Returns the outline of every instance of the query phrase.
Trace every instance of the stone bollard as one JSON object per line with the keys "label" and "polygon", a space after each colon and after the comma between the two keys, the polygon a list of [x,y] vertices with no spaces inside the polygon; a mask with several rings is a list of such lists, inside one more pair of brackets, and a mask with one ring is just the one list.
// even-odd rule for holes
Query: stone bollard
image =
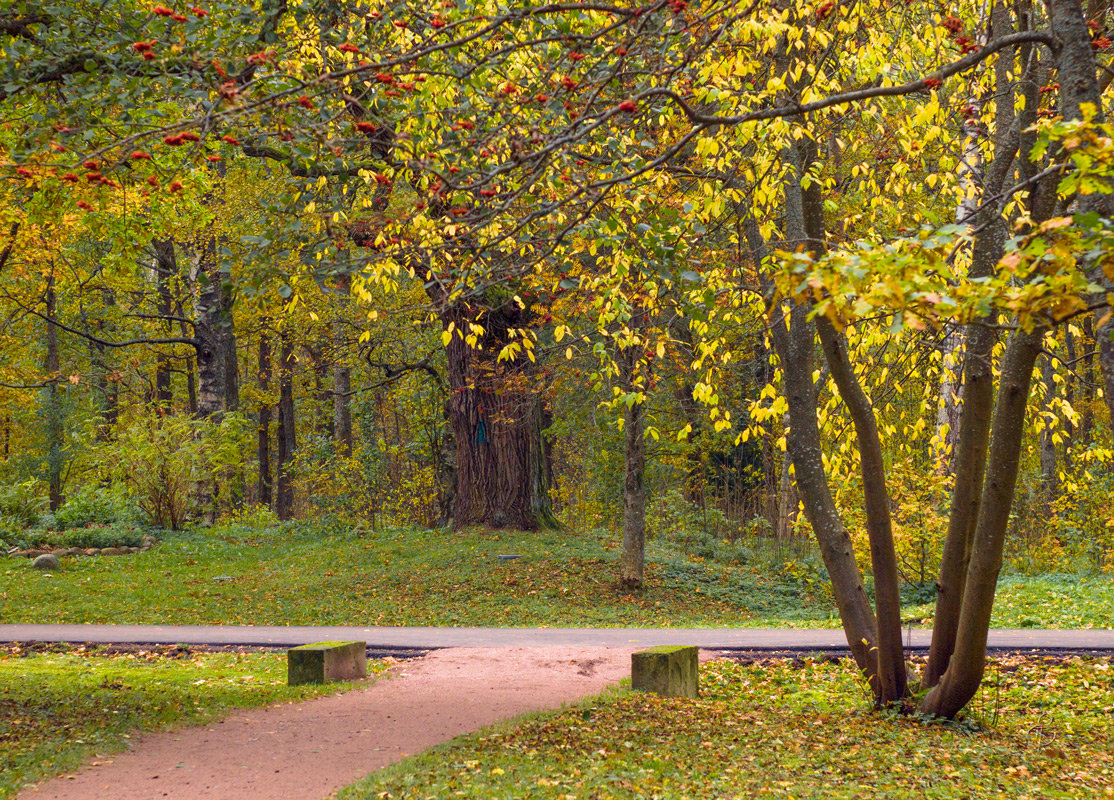
{"label": "stone bollard", "polygon": [[361,641],[349,641],[345,642],[319,642],[288,649],[288,685],[293,686],[309,683],[322,683],[365,678],[367,674],[366,643]]}
{"label": "stone bollard", "polygon": [[694,646],[659,646],[632,654],[632,688],[656,693],[665,696],[692,698],[699,698],[698,659],[698,648]]}

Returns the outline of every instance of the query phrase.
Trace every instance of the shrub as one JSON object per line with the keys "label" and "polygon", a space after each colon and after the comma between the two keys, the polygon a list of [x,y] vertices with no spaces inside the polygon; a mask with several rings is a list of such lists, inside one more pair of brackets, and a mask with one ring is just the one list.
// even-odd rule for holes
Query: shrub
{"label": "shrub", "polygon": [[39,521],[40,517],[47,509],[48,501],[42,489],[41,483],[33,478],[22,482],[0,487],[0,515],[14,520],[26,527],[35,526]]}
{"label": "shrub", "polygon": [[155,526],[179,530],[190,515],[207,510],[200,507],[203,493],[195,491],[199,485],[213,486],[228,478],[239,465],[244,451],[250,448],[248,424],[242,417],[229,413],[219,422],[178,417],[150,417],[138,420],[121,431],[113,447],[108,449],[105,460],[113,478],[125,486],[131,498]]}
{"label": "shrub", "polygon": [[57,545],[65,547],[94,548],[119,547],[136,547],[140,545],[145,532],[132,526],[112,525],[91,525],[87,527],[68,530],[55,537],[54,541]]}
{"label": "shrub", "polygon": [[129,511],[125,495],[121,490],[99,486],[86,486],[70,494],[63,505],[53,515],[55,526],[61,530],[84,527],[91,524],[106,524],[127,521]]}

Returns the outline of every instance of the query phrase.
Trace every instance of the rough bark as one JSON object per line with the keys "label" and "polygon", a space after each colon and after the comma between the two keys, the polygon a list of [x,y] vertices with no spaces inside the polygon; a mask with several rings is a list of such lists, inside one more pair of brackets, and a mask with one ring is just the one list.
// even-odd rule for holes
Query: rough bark
{"label": "rough bark", "polygon": [[45,296],[45,306],[44,355],[43,366],[47,382],[44,392],[43,414],[46,451],[46,463],[50,511],[56,511],[63,502],[62,490],[64,435],[63,413],[59,388],[60,362],[57,327],[51,322],[56,316],[56,296],[54,276],[52,271],[47,277]]}
{"label": "rough bark", "polygon": [[1029,333],[1020,332],[1011,337],[1003,361],[998,400],[995,407],[991,438],[975,536],[966,580],[954,649],[947,668],[940,680],[924,699],[921,711],[934,716],[953,718],[970,701],[979,687],[985,666],[987,638],[998,576],[1001,568],[1004,542],[1015,492],[1029,391],[1036,358],[1039,354],[1042,330]]}
{"label": "rough bark", "polygon": [[[335,323],[333,329],[334,366],[333,371],[333,423],[334,439],[337,452],[344,457],[351,457],[354,443],[351,409],[352,371],[348,361],[348,343],[343,324]],[[346,300],[350,291],[350,278],[346,275],[338,279],[338,290]]]}
{"label": "rough bark", "polygon": [[[486,332],[474,348],[455,334],[446,347],[450,393],[446,408],[457,449],[457,485],[453,506],[454,527],[474,524],[530,530],[556,525],[548,499],[549,473],[543,432],[550,424],[542,395],[537,391],[537,368],[523,354],[512,361],[497,361],[498,352],[509,339],[508,329],[523,325],[523,311],[509,301],[488,312],[481,321]],[[454,303],[442,315],[443,329],[467,330],[472,316],[467,309]]]}
{"label": "rough bark", "polygon": [[[157,312],[164,318],[162,326],[166,335],[171,334],[173,301],[170,282],[177,270],[175,246],[172,239],[152,239],[152,247],[155,257],[154,267],[157,297]],[[156,354],[155,397],[155,404],[160,414],[169,414],[173,404],[172,376],[171,356],[161,347]]]}
{"label": "rough bark", "polygon": [[1055,380],[1055,370],[1051,356],[1045,355],[1041,360],[1041,382],[1044,392],[1044,396],[1041,407],[1043,426],[1040,436],[1039,453],[1040,474],[1039,489],[1039,518],[1047,520],[1051,511],[1050,507],[1056,493],[1058,477],[1058,449],[1054,436],[1054,429],[1050,421],[1054,414],[1052,407],[1058,392]]}
{"label": "rough bark", "polygon": [[196,351],[198,384],[197,391],[197,415],[202,418],[219,418],[225,410],[228,385],[225,370],[225,345],[223,337],[223,303],[221,295],[221,278],[215,238],[206,237],[198,254],[195,276],[196,291],[194,327],[197,344]]}
{"label": "rough bark", "polygon": [[[645,447],[645,407],[641,401],[628,403],[624,410],[624,513],[622,547],[619,563],[620,586],[631,589],[640,589],[643,583],[646,528]],[[640,342],[632,340],[618,353],[620,372],[620,389],[624,394],[633,395],[639,392],[638,377]],[[643,328],[644,312],[635,308],[631,322],[632,334],[636,335]]]}
{"label": "rough bark", "polygon": [[257,367],[258,385],[262,399],[257,418],[257,452],[258,470],[257,487],[258,503],[269,506],[272,504],[272,488],[270,436],[270,427],[272,416],[272,406],[268,400],[272,370],[270,336],[265,326],[261,328],[258,346]]}
{"label": "rough bark", "polygon": [[295,423],[295,407],[293,387],[294,359],[294,350],[291,338],[286,331],[282,330],[279,335],[280,342],[278,423],[277,438],[276,487],[276,515],[283,520],[292,519],[294,512],[294,493],[292,467],[297,445]]}

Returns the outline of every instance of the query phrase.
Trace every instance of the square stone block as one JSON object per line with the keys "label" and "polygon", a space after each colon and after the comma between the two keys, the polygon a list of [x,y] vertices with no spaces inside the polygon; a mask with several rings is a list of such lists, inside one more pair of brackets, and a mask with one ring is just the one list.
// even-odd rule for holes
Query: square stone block
{"label": "square stone block", "polygon": [[365,678],[367,674],[366,643],[361,641],[349,641],[345,642],[319,642],[301,646],[288,650],[288,685],[292,686],[310,683],[321,683]]}
{"label": "square stone block", "polygon": [[632,687],[637,690],[649,691],[665,696],[699,698],[698,668],[698,648],[694,646],[659,646],[632,654]]}

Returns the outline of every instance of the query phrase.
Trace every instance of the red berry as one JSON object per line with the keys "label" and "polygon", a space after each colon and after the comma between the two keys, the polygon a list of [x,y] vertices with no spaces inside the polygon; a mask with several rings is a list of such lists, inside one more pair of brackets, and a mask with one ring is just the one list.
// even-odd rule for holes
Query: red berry
{"label": "red berry", "polygon": [[308,96],[304,95],[300,95],[297,101],[300,105],[308,109],[313,109],[313,104],[311,100]]}
{"label": "red berry", "polygon": [[364,121],[356,122],[356,127],[360,132],[369,133],[377,131],[377,126],[372,123]]}
{"label": "red berry", "polygon": [[83,162],[82,166],[89,170],[98,170],[99,166],[98,162],[94,160],[88,160]]}
{"label": "red berry", "polygon": [[77,175],[71,172],[67,172],[62,176],[62,180],[69,182],[77,182],[79,179]]}
{"label": "red berry", "polygon": [[130,157],[134,160],[148,160],[151,158],[149,154],[143,151],[138,150],[132,152]]}
{"label": "red berry", "polygon": [[172,193],[176,193],[182,190],[182,183],[175,181],[169,185],[169,189]]}
{"label": "red berry", "polygon": [[84,201],[78,201],[76,204],[78,208],[80,208],[86,211],[91,211],[92,207],[88,203]]}
{"label": "red berry", "polygon": [[152,175],[145,179],[147,183],[156,188],[159,184],[156,176]]}
{"label": "red berry", "polygon": [[195,142],[199,141],[199,137],[198,134],[191,132],[184,132],[179,134],[179,136],[182,141]]}
{"label": "red berry", "polygon": [[219,162],[222,160],[220,156],[214,155],[211,155],[206,157],[209,162]]}
{"label": "red berry", "polygon": [[203,18],[208,15],[209,12],[205,10],[195,6],[191,6],[189,9],[193,14],[199,18]]}
{"label": "red berry", "polygon": [[620,111],[631,113],[638,111],[638,106],[636,102],[632,100],[626,100],[619,103],[618,107]]}
{"label": "red berry", "polygon": [[152,9],[153,13],[159,16],[168,17],[172,16],[174,12],[170,9],[163,6],[157,6]]}
{"label": "red berry", "polygon": [[16,173],[25,178],[33,178],[33,173],[25,168],[17,168]]}
{"label": "red berry", "polygon": [[355,46],[351,44],[346,43],[339,46],[339,50],[343,52],[356,53],[360,53],[359,49]]}
{"label": "red berry", "polygon": [[222,141],[226,143],[234,146],[239,144],[238,140],[235,137],[228,135],[222,137]]}

